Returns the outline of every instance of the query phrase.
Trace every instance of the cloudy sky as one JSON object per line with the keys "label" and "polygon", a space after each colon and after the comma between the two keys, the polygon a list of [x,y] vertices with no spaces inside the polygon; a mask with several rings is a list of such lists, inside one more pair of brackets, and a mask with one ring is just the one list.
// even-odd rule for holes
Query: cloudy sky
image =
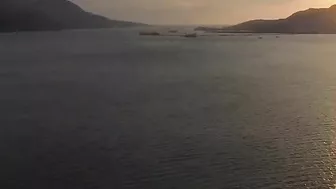
{"label": "cloudy sky", "polygon": [[298,10],[306,9],[312,7],[328,7],[336,3],[336,0],[71,0],[85,9],[114,19],[136,21],[151,24],[232,24],[250,19],[263,18],[267,19],[287,17],[292,13]]}

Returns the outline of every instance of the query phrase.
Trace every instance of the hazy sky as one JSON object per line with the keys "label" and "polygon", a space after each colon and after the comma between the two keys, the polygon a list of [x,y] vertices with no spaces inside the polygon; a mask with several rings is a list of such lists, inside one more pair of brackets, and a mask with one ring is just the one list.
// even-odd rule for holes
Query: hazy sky
{"label": "hazy sky", "polygon": [[336,3],[336,0],[70,0],[81,6],[85,9],[115,19],[135,21],[151,24],[232,24],[250,19],[263,18],[267,19],[272,18],[279,18],[286,17],[298,10],[306,9],[312,7],[328,7]]}

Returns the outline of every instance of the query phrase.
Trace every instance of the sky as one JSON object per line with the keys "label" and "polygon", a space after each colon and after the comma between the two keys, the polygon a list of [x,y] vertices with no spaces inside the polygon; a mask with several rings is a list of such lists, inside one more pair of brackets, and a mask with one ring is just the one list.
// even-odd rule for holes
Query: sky
{"label": "sky", "polygon": [[140,22],[150,24],[198,25],[199,24],[209,25],[226,24],[233,24],[252,19],[267,19],[284,18],[299,10],[314,8],[328,7],[336,3],[336,0],[70,0],[79,5],[86,10],[92,12],[97,13],[112,19]]}

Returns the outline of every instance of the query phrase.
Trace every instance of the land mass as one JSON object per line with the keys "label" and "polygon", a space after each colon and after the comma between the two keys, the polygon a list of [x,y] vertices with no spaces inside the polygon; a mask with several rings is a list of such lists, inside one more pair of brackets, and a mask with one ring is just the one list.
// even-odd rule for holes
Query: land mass
{"label": "land mass", "polygon": [[336,5],[334,5],[329,8],[311,8],[307,10],[297,12],[288,17],[284,19],[272,20],[253,20],[245,22],[235,25],[221,28],[199,27],[194,30],[219,33],[283,33],[287,33],[310,34],[314,34],[318,33],[323,34],[336,34]]}
{"label": "land mass", "polygon": [[136,23],[123,21],[111,20],[105,17],[93,14],[84,10],[75,4],[67,0],[0,0],[0,32],[26,31],[47,30],[77,29],[98,28],[124,27],[140,25]]}

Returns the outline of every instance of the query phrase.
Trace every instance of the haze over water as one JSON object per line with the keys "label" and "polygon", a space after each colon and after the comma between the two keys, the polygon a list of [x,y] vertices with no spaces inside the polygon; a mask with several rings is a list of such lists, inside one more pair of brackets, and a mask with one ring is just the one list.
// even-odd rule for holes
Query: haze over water
{"label": "haze over water", "polygon": [[335,149],[336,35],[281,35],[279,39],[272,35],[265,35],[261,40],[256,36],[182,38],[178,37],[141,37],[133,30],[96,30],[92,31],[76,31],[6,34],[0,34],[0,114],[0,158],[2,174],[1,188],[11,189],[17,188],[84,189],[93,188],[106,189],[110,188],[183,189],[258,188],[262,189],[283,188],[334,188],[336,183],[335,172]]}

